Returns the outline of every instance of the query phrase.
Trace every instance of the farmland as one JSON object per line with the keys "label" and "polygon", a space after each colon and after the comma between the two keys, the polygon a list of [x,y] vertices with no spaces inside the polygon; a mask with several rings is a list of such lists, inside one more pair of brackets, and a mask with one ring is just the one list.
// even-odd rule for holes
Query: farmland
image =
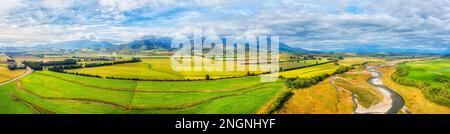
{"label": "farmland", "polygon": [[379,69],[384,75],[382,76],[382,80],[385,85],[391,88],[401,95],[405,100],[405,104],[411,112],[411,113],[416,114],[446,114],[450,113],[450,109],[449,107],[437,104],[427,99],[421,90],[415,87],[407,86],[399,84],[393,81],[390,76],[394,75],[395,69],[396,71],[395,66],[387,66]]}
{"label": "farmland", "polygon": [[351,99],[351,93],[346,91],[340,90],[335,89],[328,79],[327,79],[322,82],[314,86],[305,89],[295,90],[292,98],[286,103],[284,107],[276,112],[282,114],[348,114],[353,113],[354,109],[354,105]]}
{"label": "farmland", "polygon": [[0,55],[0,83],[14,78],[23,74],[27,71],[25,70],[16,70],[12,71],[8,69],[8,63],[7,65],[6,61],[9,57],[5,55]]}
{"label": "farmland", "polygon": [[[71,75],[45,71],[41,72],[36,72],[21,79],[15,84],[7,84],[8,88],[16,88],[16,91],[8,90],[13,96],[31,106],[33,110],[42,113],[254,113],[276,94],[282,87],[282,83],[278,82],[272,83],[259,83],[258,77],[250,77],[234,79],[207,81],[185,82],[143,82],[92,78],[80,79],[81,76]],[[246,83],[246,87],[238,84],[233,83]],[[247,108],[241,109],[242,105],[247,105]]]}
{"label": "farmland", "polygon": [[[73,69],[75,70],[67,70],[67,72],[79,73],[86,74],[92,74],[101,76],[105,77],[109,76],[111,77],[126,78],[137,78],[151,80],[186,80],[188,79],[193,80],[205,79],[205,75],[210,75],[212,79],[232,77],[237,77],[246,76],[248,71],[208,71],[204,70],[198,71],[183,71],[177,72],[172,69],[171,60],[169,59],[142,59],[142,62],[116,65],[91,68]],[[252,71],[252,73],[261,73],[256,71]],[[204,66],[204,68],[208,68],[210,66]]]}
{"label": "farmland", "polygon": [[321,75],[325,73],[331,74],[332,73],[340,66],[336,65],[332,64],[334,63],[327,63],[329,64],[318,65],[316,66],[299,69],[287,71],[282,72],[281,71],[279,75],[285,77],[283,78],[301,77],[309,77]]}
{"label": "farmland", "polygon": [[419,61],[413,62],[407,62],[406,64],[399,66],[402,67],[411,67],[408,74],[405,78],[411,80],[415,80],[420,81],[427,82],[431,84],[431,86],[442,87],[446,87],[449,92],[450,92],[450,88],[449,83],[441,82],[436,79],[441,78],[446,80],[443,81],[450,81],[450,59],[436,59],[434,60]]}

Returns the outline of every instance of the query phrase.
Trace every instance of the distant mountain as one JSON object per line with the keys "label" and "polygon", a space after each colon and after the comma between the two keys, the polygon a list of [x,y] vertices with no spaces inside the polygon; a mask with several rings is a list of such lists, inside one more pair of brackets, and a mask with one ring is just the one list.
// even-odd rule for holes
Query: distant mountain
{"label": "distant mountain", "polygon": [[157,49],[162,50],[173,50],[171,47],[171,43],[172,39],[167,37],[157,38],[154,37],[152,38],[143,39],[139,40],[135,40],[129,43],[120,45],[115,48],[117,48],[123,50],[153,50]]}
{"label": "distant mountain", "polygon": [[111,43],[107,42],[103,42],[87,40],[75,40],[73,41],[69,41],[54,43],[47,44],[43,44],[32,47],[33,48],[39,50],[51,49],[56,50],[62,50],[60,49],[69,50],[74,50],[89,49],[93,49],[97,50],[102,49],[107,49],[112,47],[113,46]]}

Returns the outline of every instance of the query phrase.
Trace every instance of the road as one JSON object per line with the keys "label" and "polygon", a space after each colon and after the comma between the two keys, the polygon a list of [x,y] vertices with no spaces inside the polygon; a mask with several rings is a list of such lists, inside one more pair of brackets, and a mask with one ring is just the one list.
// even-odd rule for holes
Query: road
{"label": "road", "polygon": [[0,83],[0,86],[5,85],[9,83],[13,82],[27,75],[32,73],[33,71],[31,68],[27,67],[27,72],[17,77],[7,81]]}

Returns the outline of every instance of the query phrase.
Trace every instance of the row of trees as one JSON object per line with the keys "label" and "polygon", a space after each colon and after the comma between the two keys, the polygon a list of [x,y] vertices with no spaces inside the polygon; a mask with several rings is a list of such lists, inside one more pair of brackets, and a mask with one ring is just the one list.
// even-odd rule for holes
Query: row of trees
{"label": "row of trees", "polygon": [[60,72],[64,72],[65,69],[73,69],[82,68],[82,65],[76,64],[74,65],[57,65],[49,67],[48,70],[51,71]]}
{"label": "row of trees", "polygon": [[330,76],[329,74],[322,74],[324,75],[316,76],[308,78],[297,77],[293,78],[287,78],[285,82],[288,88],[296,89],[301,88],[306,88],[316,84],[322,81]]}
{"label": "row of trees", "polygon": [[43,70],[43,67],[42,62],[28,61],[23,61],[22,63],[26,66],[30,67],[32,69],[37,71],[42,70]]}

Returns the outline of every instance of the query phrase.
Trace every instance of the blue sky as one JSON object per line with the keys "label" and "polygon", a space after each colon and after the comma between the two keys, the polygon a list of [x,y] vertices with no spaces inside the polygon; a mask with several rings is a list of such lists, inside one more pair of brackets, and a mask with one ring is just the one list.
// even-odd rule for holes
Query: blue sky
{"label": "blue sky", "polygon": [[442,51],[448,50],[450,43],[450,1],[446,0],[311,0],[183,0],[176,1],[169,0],[2,0],[0,7],[0,46],[29,46],[37,44],[84,39],[122,43],[129,42],[136,39],[154,36],[172,36],[182,34],[190,34],[194,28],[203,28],[206,33],[221,35],[278,35],[282,41],[291,45],[313,50],[329,50],[347,48],[367,45],[388,48],[409,48]]}

